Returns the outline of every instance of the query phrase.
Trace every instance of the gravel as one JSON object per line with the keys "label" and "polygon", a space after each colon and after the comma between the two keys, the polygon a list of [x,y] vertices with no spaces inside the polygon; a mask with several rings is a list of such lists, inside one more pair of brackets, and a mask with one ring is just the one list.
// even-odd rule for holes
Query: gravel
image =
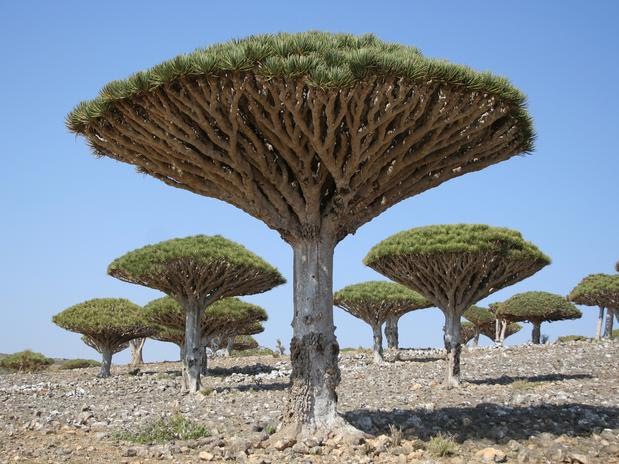
{"label": "gravel", "polygon": [[[619,342],[573,342],[549,345],[524,345],[506,348],[476,348],[465,350],[462,359],[463,384],[460,389],[446,390],[441,384],[445,363],[442,350],[401,350],[396,360],[379,365],[372,364],[370,352],[356,351],[341,354],[342,383],[338,389],[339,409],[349,421],[372,436],[356,443],[345,443],[335,437],[324,442],[267,442],[278,421],[290,374],[290,365],[286,357],[215,358],[204,382],[204,395],[181,395],[178,363],[146,364],[133,376],[127,366],[114,366],[111,379],[96,379],[97,367],[70,371],[52,370],[38,373],[0,375],[0,463],[18,462],[37,463],[146,463],[164,461],[173,463],[220,462],[276,463],[285,462],[331,463],[488,462],[557,463],[619,463]],[[119,432],[140,430],[156,420],[180,414],[207,427],[211,435],[200,439],[157,444],[136,445],[118,439]],[[454,442],[456,453],[438,458],[425,448],[438,436]]]}

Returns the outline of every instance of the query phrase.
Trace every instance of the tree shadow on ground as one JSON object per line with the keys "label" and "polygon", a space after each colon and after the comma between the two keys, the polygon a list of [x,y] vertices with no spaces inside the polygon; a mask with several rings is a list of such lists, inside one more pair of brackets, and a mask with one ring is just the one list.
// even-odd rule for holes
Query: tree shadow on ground
{"label": "tree shadow on ground", "polygon": [[466,380],[466,383],[481,385],[506,385],[511,384],[517,381],[538,382],[552,382],[570,380],[589,379],[593,376],[589,374],[546,374],[544,375],[522,376],[507,376],[507,375],[496,378],[477,379],[471,380]]}
{"label": "tree shadow on ground", "polygon": [[278,369],[272,366],[267,365],[260,363],[244,366],[233,366],[228,368],[220,367],[208,368],[208,375],[220,377],[224,377],[229,376],[233,374],[239,374],[254,375],[262,373],[269,373]]}
{"label": "tree shadow on ground", "polygon": [[599,433],[605,428],[619,428],[619,407],[598,406],[574,403],[566,404],[551,404],[522,407],[512,407],[486,403],[482,403],[474,407],[450,407],[429,411],[421,409],[383,411],[362,409],[350,411],[344,414],[345,418],[358,428],[370,434],[390,434],[390,426],[400,427],[404,438],[427,440],[439,433],[446,433],[453,436],[456,441],[488,439],[497,443],[506,443],[510,440],[523,440],[545,433],[556,435],[581,436],[589,436],[593,433]]}
{"label": "tree shadow on ground", "polygon": [[240,391],[238,392],[252,391],[256,392],[263,391],[277,391],[286,390],[290,385],[287,381],[286,383],[280,382],[276,382],[272,383],[256,383],[240,385],[229,386],[223,387],[216,387],[212,389],[219,393]]}

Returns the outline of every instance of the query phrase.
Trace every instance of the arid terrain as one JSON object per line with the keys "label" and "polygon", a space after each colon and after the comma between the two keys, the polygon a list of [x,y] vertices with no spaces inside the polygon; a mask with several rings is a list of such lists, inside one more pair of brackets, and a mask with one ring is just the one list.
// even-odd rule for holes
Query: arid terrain
{"label": "arid terrain", "polygon": [[[202,395],[180,395],[179,363],[147,364],[137,374],[125,366],[114,366],[112,379],[96,379],[97,368],[64,371],[52,369],[37,374],[0,374],[0,463],[157,463],[243,462],[254,463],[431,463],[506,462],[551,463],[619,463],[619,342],[574,342],[549,345],[467,349],[463,354],[463,384],[459,390],[447,390],[440,385],[445,365],[440,350],[403,350],[401,360],[374,365],[369,354],[358,350],[341,354],[342,383],[339,388],[339,408],[349,421],[372,436],[365,440],[286,443],[268,438],[275,431],[284,402],[290,367],[287,358],[267,356],[214,359]],[[198,439],[139,445],[126,440],[126,431],[138,432],[159,419],[179,414],[206,427],[209,435]]]}

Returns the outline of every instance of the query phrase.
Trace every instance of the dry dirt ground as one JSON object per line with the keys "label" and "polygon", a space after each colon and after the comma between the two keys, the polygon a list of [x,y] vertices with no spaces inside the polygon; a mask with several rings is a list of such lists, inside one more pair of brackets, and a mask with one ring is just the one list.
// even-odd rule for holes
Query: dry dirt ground
{"label": "dry dirt ground", "polygon": [[[285,443],[266,440],[277,425],[279,412],[284,404],[290,366],[286,357],[250,357],[213,360],[203,394],[181,396],[177,363],[147,364],[134,376],[126,366],[116,366],[110,379],[94,379],[97,369],[66,371],[53,370],[35,374],[9,374],[0,376],[0,463],[184,463],[220,462],[275,463],[417,463],[521,462],[538,463],[619,463],[619,342],[574,342],[570,344],[468,349],[463,354],[463,386],[457,390],[445,390],[440,383],[445,365],[440,350],[403,350],[401,360],[374,366],[368,353],[348,352],[341,354],[342,382],[338,390],[340,410],[348,420],[372,436],[360,442],[349,443],[333,439],[322,442]],[[206,426],[210,436],[194,440],[138,445],[119,439],[119,430],[141,430],[156,419],[179,413]]]}

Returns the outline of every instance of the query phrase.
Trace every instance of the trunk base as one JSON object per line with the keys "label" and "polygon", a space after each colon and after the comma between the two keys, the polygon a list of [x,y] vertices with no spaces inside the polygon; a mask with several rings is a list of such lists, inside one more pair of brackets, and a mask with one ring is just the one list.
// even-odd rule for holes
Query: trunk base
{"label": "trunk base", "polygon": [[268,439],[268,445],[271,446],[278,442],[302,442],[308,439],[319,442],[324,442],[331,438],[341,438],[345,443],[354,444],[360,444],[365,439],[371,436],[355,427],[337,413],[331,420],[319,424],[311,423],[291,422],[282,425],[280,429]]}

